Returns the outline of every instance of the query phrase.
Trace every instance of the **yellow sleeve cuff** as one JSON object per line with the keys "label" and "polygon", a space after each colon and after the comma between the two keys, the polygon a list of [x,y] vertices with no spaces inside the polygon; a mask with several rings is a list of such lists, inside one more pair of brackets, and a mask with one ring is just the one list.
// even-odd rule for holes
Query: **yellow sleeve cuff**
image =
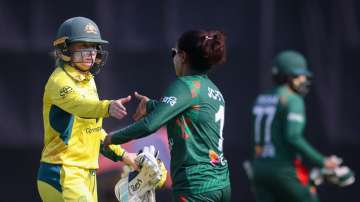
{"label": "yellow sleeve cuff", "polygon": [[126,151],[119,145],[109,145],[109,149],[113,151],[116,155],[122,158],[124,155]]}
{"label": "yellow sleeve cuff", "polygon": [[110,103],[113,101],[111,100],[102,100],[102,105],[104,109],[104,116],[102,117],[109,117],[110,116],[109,111]]}

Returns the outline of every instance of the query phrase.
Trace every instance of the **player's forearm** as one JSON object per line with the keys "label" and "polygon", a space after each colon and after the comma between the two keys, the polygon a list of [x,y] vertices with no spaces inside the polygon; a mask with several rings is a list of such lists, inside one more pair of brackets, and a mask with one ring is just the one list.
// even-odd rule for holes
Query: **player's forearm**
{"label": "player's forearm", "polygon": [[317,151],[305,140],[303,136],[303,132],[305,125],[305,120],[303,112],[290,112],[287,118],[288,120],[287,124],[285,137],[288,143],[300,154],[305,158],[314,164],[318,166],[323,166],[324,157]]}
{"label": "player's forearm", "polygon": [[123,160],[124,155],[126,151],[119,145],[109,145],[109,147],[105,148],[102,143],[100,146],[100,153],[109,159],[115,162]]}
{"label": "player's forearm", "polygon": [[296,138],[294,138],[288,142],[294,147],[297,152],[298,152],[305,158],[309,160],[316,165],[322,167],[323,165],[324,160],[324,156],[322,155],[311,146],[304,138],[300,137]]}
{"label": "player's forearm", "polygon": [[141,120],[133,124],[132,124],[125,128],[120,129],[111,133],[112,137],[111,138],[111,143],[114,144],[122,144],[128,142],[132,140],[141,138],[151,134],[151,133],[155,131],[151,129],[145,124],[144,119],[141,119]]}
{"label": "player's forearm", "polygon": [[186,102],[184,103],[179,103],[179,105],[175,107],[170,106],[166,104],[159,103],[152,112],[141,119],[137,122],[125,128],[112,132],[112,136],[111,141],[114,144],[120,144],[125,143],[134,139],[138,139],[146,136],[151,134],[157,130],[171,119],[176,116],[184,110],[188,105]]}
{"label": "player's forearm", "polygon": [[149,135],[154,132],[173,118],[184,111],[188,107],[191,105],[192,96],[188,88],[183,81],[178,80],[171,85],[167,90],[164,95],[161,101],[148,101],[150,102],[146,107],[153,105],[153,110],[144,117],[137,122],[125,128],[119,130],[112,133],[111,143],[116,144],[121,144],[129,141],[135,139],[141,138]]}

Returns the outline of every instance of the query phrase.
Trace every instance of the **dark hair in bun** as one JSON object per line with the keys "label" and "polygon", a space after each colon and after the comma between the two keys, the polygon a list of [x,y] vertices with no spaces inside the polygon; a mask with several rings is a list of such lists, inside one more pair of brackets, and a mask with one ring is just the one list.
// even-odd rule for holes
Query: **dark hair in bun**
{"label": "dark hair in bun", "polygon": [[226,61],[226,53],[225,38],[226,40],[225,34],[221,31],[213,30],[215,31],[209,31],[191,30],[193,31],[188,31],[182,34],[178,41],[177,45],[180,51],[186,52],[189,57],[189,62],[192,68],[196,70],[202,71],[206,71],[210,69],[213,65],[222,64]]}

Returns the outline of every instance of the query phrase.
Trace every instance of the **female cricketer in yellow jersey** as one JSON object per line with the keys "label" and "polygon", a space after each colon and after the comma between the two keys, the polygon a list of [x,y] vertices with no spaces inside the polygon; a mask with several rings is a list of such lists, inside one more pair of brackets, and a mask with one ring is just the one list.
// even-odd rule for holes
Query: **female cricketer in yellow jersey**
{"label": "female cricketer in yellow jersey", "polygon": [[111,116],[121,120],[127,113],[123,104],[130,101],[130,96],[116,100],[99,100],[95,83],[93,77],[105,63],[107,52],[102,50],[102,45],[109,43],[102,39],[96,24],[89,19],[82,17],[75,17],[65,21],[60,27],[54,42],[56,57],[56,67],[47,82],[43,98],[43,116],[45,136],[44,143],[37,180],[39,192],[42,200],[50,202],[67,201],[97,202],[96,174],[99,152],[114,161],[122,160],[131,166],[136,167],[134,162],[135,154],[127,153],[119,146],[112,145],[106,148],[102,146],[102,142],[107,134],[102,127],[102,118]]}

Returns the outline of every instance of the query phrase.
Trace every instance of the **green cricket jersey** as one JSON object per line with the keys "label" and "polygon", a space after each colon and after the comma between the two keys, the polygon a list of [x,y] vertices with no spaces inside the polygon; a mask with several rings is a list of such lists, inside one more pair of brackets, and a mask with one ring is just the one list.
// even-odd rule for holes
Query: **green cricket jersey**
{"label": "green cricket jersey", "polygon": [[187,193],[196,194],[224,188],[230,185],[228,166],[223,154],[223,137],[222,133],[224,124],[225,102],[221,93],[214,83],[205,75],[194,75],[180,77],[171,84],[159,101],[149,101],[147,104],[147,110],[149,114],[137,122],[125,128],[116,131],[112,137],[112,143],[116,144],[120,144],[149,135],[165,124],[167,129],[171,153],[171,174],[173,181],[173,191],[176,193]]}
{"label": "green cricket jersey", "polygon": [[257,98],[253,108],[254,138],[254,147],[255,159],[270,159],[279,161],[290,162],[292,163],[298,155],[314,164],[314,165],[322,167],[323,163],[324,157],[315,150],[303,137],[303,131],[306,123],[305,108],[303,98],[299,95],[293,92],[286,86],[279,86],[264,94],[260,94]]}

